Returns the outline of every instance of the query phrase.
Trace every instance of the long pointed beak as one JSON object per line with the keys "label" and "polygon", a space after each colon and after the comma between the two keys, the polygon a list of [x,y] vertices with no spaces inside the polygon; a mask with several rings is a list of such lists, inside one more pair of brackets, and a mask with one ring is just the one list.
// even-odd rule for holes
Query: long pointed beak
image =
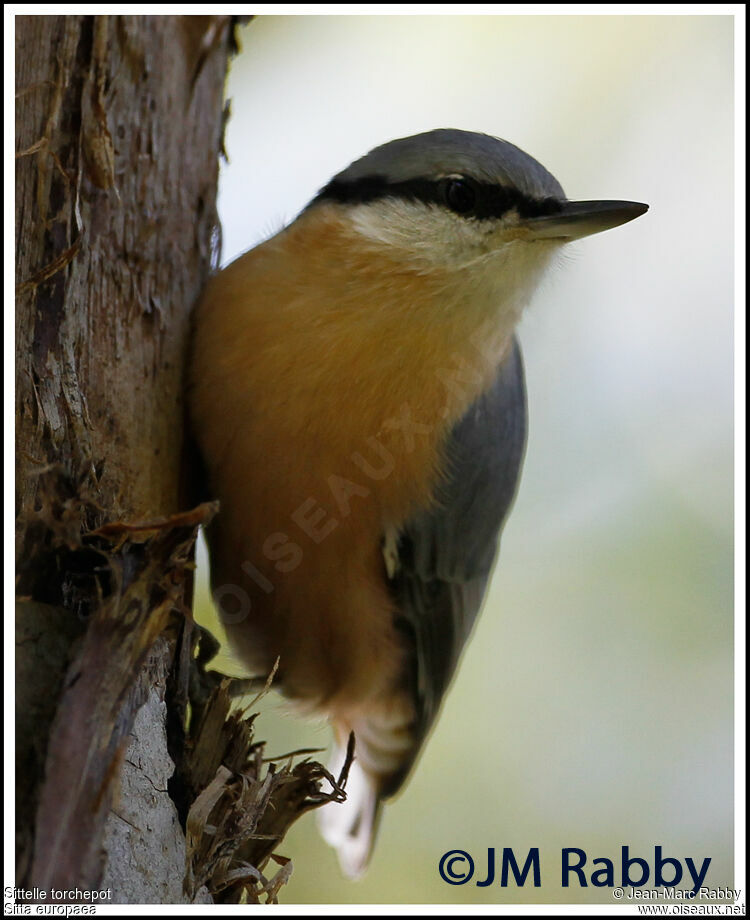
{"label": "long pointed beak", "polygon": [[562,241],[575,240],[619,226],[644,214],[650,208],[647,204],[624,201],[564,201],[562,205],[562,210],[556,213],[527,219],[524,224],[531,232],[532,239],[558,239]]}

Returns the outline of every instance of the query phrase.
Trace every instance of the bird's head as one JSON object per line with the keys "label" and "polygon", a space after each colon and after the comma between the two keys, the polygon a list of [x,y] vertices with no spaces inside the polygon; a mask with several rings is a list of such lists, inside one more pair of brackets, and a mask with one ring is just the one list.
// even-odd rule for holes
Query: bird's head
{"label": "bird's head", "polygon": [[529,276],[544,268],[555,249],[567,242],[617,226],[645,213],[648,205],[624,201],[568,201],[559,182],[536,160],[511,143],[484,134],[452,129],[439,129],[380,145],[333,178],[308,206],[306,213],[324,204],[338,205],[341,214],[365,241],[427,273],[433,268],[476,269],[477,279],[493,274]]}

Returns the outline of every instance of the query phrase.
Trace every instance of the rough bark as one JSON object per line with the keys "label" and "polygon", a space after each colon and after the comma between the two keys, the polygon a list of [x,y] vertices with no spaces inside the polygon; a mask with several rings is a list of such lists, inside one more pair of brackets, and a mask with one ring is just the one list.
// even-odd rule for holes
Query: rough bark
{"label": "rough bark", "polygon": [[[183,382],[190,313],[215,256],[218,230],[215,202],[230,24],[226,17],[17,16],[16,21],[16,490],[18,578],[17,789],[18,883],[46,888],[98,887],[106,861],[102,837],[135,714],[151,690],[144,659],[174,614],[188,600],[192,544],[200,517],[169,518],[185,507]],[[111,522],[160,520],[152,531],[92,535]],[[156,670],[169,671],[180,626],[158,646]]]}
{"label": "rough bark", "polygon": [[21,515],[33,509],[39,484],[38,468],[50,463],[64,464],[71,475],[90,477],[97,501],[112,515],[128,518],[170,514],[180,508],[179,475],[183,446],[182,391],[189,313],[207,275],[218,226],[215,210],[218,154],[221,142],[222,96],[227,57],[227,21],[199,16],[200,28],[188,17],[20,17],[16,21],[17,101],[17,223],[16,398],[19,452],[18,497]]}

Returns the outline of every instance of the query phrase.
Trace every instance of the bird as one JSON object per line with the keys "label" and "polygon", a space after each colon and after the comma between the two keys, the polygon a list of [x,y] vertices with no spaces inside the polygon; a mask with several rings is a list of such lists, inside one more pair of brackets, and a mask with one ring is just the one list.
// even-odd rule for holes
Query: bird
{"label": "bird", "polygon": [[527,414],[524,371],[515,327],[545,272],[566,243],[626,223],[649,209],[638,201],[568,201],[558,180],[534,158],[506,140],[471,131],[441,128],[381,144],[334,176],[289,224],[211,277],[194,311],[189,384],[191,424],[219,512],[207,529],[213,598],[233,649],[252,674],[267,674],[278,658],[277,685],[299,713],[329,719],[334,737],[333,773],[344,762],[349,736],[354,734],[354,758],[346,782],[346,802],[324,805],[319,822],[324,838],[336,848],[343,874],[360,878],[368,866],[383,804],[403,786],[433,726],[483,602],[498,550],[501,530],[516,494],[525,450]]}

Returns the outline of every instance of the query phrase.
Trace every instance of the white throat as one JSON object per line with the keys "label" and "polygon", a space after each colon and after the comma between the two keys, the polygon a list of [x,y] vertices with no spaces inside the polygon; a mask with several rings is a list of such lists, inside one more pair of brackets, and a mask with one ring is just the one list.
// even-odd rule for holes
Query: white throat
{"label": "white throat", "polygon": [[390,255],[404,261],[411,269],[425,275],[439,275],[445,282],[445,297],[464,309],[478,310],[486,320],[499,319],[508,332],[512,331],[560,245],[559,241],[530,241],[519,232],[520,219],[514,211],[497,220],[469,220],[437,206],[395,198],[384,199],[347,208],[354,230],[381,252],[384,246]]}

